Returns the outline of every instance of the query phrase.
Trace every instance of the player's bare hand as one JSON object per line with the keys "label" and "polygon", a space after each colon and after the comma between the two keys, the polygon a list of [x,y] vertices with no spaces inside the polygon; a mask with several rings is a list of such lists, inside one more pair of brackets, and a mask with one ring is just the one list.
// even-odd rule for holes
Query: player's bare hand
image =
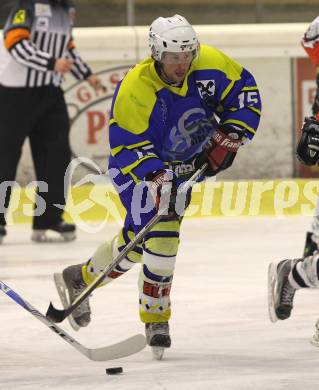
{"label": "player's bare hand", "polygon": [[88,82],[93,89],[94,87],[94,90],[99,91],[97,90],[102,90],[104,92],[106,88],[102,83],[100,77],[94,74],[91,74],[87,79]]}
{"label": "player's bare hand", "polygon": [[54,70],[54,71],[58,73],[65,74],[69,72],[70,71],[73,64],[73,60],[65,58],[58,58],[55,63]]}

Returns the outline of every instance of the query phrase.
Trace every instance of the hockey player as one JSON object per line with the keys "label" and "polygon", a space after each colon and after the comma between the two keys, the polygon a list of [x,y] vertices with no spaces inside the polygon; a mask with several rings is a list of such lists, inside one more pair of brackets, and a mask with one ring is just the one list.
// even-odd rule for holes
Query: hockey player
{"label": "hockey player", "polygon": [[[296,290],[303,288],[319,288],[319,253],[316,249],[313,254],[298,259],[284,260],[277,264],[273,263],[269,265],[268,282],[269,304],[269,313],[271,321],[284,320],[290,317],[291,311],[293,307],[293,301]],[[302,134],[297,149],[297,156],[302,162],[308,165],[313,165],[319,163],[319,122],[315,117],[306,118],[302,130]],[[313,337],[312,343],[319,346],[319,319],[316,324],[316,331]]]}
{"label": "hockey player", "polygon": [[[316,70],[316,86],[317,84],[316,92],[312,107],[312,112],[313,116],[319,119],[319,16],[315,18],[309,26],[302,39],[301,43],[303,47],[307,53]],[[318,197],[316,211],[312,221],[311,231],[307,232],[305,245],[304,252],[303,256],[311,255],[318,250],[319,244],[319,199]]]}
{"label": "hockey player", "polygon": [[[253,76],[239,64],[215,48],[200,44],[193,28],[184,17],[176,15],[168,18],[159,17],[151,24],[149,32],[149,44],[151,55],[132,69],[118,85],[113,98],[110,125],[110,141],[111,153],[109,167],[114,185],[127,212],[123,228],[112,240],[101,245],[86,263],[67,267],[57,278],[58,291],[67,290],[71,302],[81,293],[143,227],[158,210],[164,187],[171,185],[168,213],[145,237],[142,243],[136,246],[119,265],[108,274],[102,284],[106,284],[125,273],[136,263],[142,263],[139,281],[139,311],[141,320],[145,325],[147,342],[152,347],[168,348],[171,344],[168,321],[171,315],[170,294],[179,242],[179,235],[184,207],[189,203],[189,197],[183,207],[176,207],[176,195],[179,184],[186,181],[203,162],[208,162],[207,177],[231,166],[238,149],[245,140],[252,139],[259,124],[261,105],[259,93]],[[87,326],[90,321],[90,303],[86,300],[72,312],[74,322],[79,326]],[[147,207],[150,193],[154,201],[152,208]]]}
{"label": "hockey player", "polygon": [[[75,225],[65,223],[62,218],[63,209],[57,208],[54,204],[65,205],[64,176],[71,157],[69,141],[69,120],[62,89],[60,87],[64,74],[70,72],[78,79],[86,79],[95,90],[102,86],[99,77],[92,74],[91,70],[78,54],[72,38],[72,29],[75,13],[74,8],[69,0],[15,0],[3,31],[4,37],[0,54],[0,184],[14,183],[17,166],[25,139],[29,138],[37,180],[45,183],[48,187],[39,189],[37,193],[45,203],[45,210],[37,210],[33,219],[33,229],[32,240],[37,241],[46,241],[48,229],[58,232],[62,240],[70,240],[75,238]],[[6,233],[5,211],[9,206],[11,186],[7,188],[1,186],[0,211],[0,244]]]}

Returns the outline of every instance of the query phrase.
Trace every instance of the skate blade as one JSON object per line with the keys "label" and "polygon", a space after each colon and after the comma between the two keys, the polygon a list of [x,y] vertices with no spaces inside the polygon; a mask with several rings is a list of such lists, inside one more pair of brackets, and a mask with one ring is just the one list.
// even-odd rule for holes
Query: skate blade
{"label": "skate blade", "polygon": [[162,360],[164,353],[165,348],[163,347],[151,347],[152,351],[153,357],[155,360]]}
{"label": "skate blade", "polygon": [[275,290],[277,282],[277,264],[275,263],[270,263],[268,269],[268,312],[270,321],[274,323],[278,321],[278,318],[276,314],[275,307]]}
{"label": "skate blade", "polygon": [[42,230],[35,230],[37,231],[33,231],[31,238],[32,241],[38,243],[58,243],[69,242],[75,240],[76,236],[75,232],[70,232],[64,233],[62,234],[54,231]]}
{"label": "skate blade", "polygon": [[[67,293],[67,289],[65,283],[63,279],[62,274],[58,273],[54,273],[54,281],[62,304],[64,309],[69,308],[70,304]],[[80,327],[74,320],[71,314],[67,318],[72,328],[76,331],[77,331],[81,328]]]}

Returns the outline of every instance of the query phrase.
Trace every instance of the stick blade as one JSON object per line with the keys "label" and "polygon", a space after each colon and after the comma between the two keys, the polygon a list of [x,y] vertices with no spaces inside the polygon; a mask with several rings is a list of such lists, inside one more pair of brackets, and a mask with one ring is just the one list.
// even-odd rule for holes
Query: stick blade
{"label": "stick blade", "polygon": [[104,361],[117,359],[126,357],[141,351],[145,348],[146,344],[146,339],[144,335],[138,334],[115,344],[104,347],[99,348],[90,350],[86,356],[91,360],[96,361]]}
{"label": "stick blade", "polygon": [[54,307],[51,301],[50,304],[46,313],[46,318],[51,321],[55,323],[59,323],[63,321],[67,316],[66,310],[59,310]]}

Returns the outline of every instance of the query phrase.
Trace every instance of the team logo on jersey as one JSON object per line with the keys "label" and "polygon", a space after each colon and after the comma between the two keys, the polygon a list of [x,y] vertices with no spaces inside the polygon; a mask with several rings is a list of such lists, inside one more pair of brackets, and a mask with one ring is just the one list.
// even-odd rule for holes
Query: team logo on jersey
{"label": "team logo on jersey", "polygon": [[18,11],[17,11],[13,18],[13,20],[12,24],[15,25],[21,24],[25,23],[26,19],[26,11],[24,10],[20,10]]}
{"label": "team logo on jersey", "polygon": [[187,98],[175,103],[171,111],[169,120],[173,125],[169,133],[168,139],[165,140],[163,148],[165,153],[170,159],[186,161],[201,149],[202,145],[206,142],[207,138],[213,131],[213,126],[210,118],[208,118],[206,112],[201,105],[201,101],[197,98]]}
{"label": "team logo on jersey", "polygon": [[197,87],[200,95],[204,100],[209,97],[213,96],[215,93],[215,87],[216,89],[215,81],[213,80],[198,80],[197,82],[196,80]]}
{"label": "team logo on jersey", "polygon": [[[80,81],[75,83],[65,90],[65,97],[71,122],[71,128],[70,137],[72,153],[74,157],[85,157],[93,161],[103,172],[107,171],[108,158],[110,153],[109,146],[109,136],[108,123],[110,114],[112,98],[118,83],[130,69],[131,65],[127,65],[106,69],[98,73],[106,90],[97,92],[85,81]],[[96,172],[92,164],[83,163],[77,171],[80,175],[88,172]]]}
{"label": "team logo on jersey", "polygon": [[49,4],[36,3],[35,6],[35,16],[40,17],[51,17],[52,15],[51,8]]}
{"label": "team logo on jersey", "polygon": [[170,169],[175,173],[177,177],[181,177],[181,176],[190,174],[194,172],[195,170],[195,160],[192,161],[188,163],[181,162],[179,163],[177,162],[176,164],[175,162],[168,164],[169,168]]}

